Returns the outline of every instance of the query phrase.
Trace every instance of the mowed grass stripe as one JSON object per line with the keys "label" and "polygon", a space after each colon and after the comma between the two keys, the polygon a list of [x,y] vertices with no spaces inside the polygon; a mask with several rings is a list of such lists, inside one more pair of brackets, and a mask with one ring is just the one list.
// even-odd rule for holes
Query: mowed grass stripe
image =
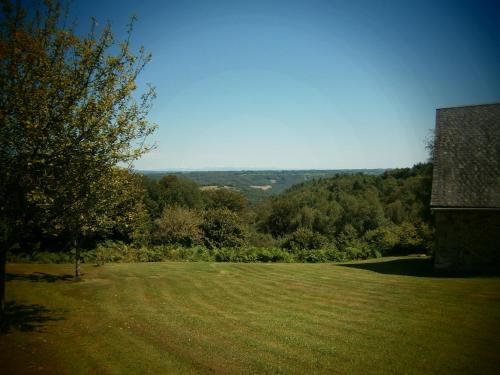
{"label": "mowed grass stripe", "polygon": [[[153,264],[115,264],[102,267],[85,267],[84,282],[35,283],[21,279],[8,282],[8,298],[29,303],[39,303],[53,309],[66,309],[64,320],[45,324],[43,332],[23,332],[13,329],[8,336],[0,336],[0,354],[7,348],[16,352],[8,358],[1,357],[11,368],[23,358],[21,347],[26,353],[45,339],[49,339],[44,348],[32,355],[33,370],[39,362],[50,373],[64,373],[75,366],[77,373],[308,373],[495,373],[500,364],[498,359],[500,310],[500,278],[439,278],[391,274],[330,264],[231,264],[209,263],[157,263]],[[71,265],[9,265],[9,272],[30,274],[35,271],[57,274],[71,273]],[[6,337],[22,346],[7,346]],[[51,365],[44,363],[50,357]]]}
{"label": "mowed grass stripe", "polygon": [[[200,291],[207,290],[211,289],[209,288],[201,288]],[[213,286],[207,285],[207,287],[211,287]],[[195,283],[195,287],[197,283],[198,284],[196,281]],[[221,280],[219,279],[218,279],[216,280]],[[228,284],[226,285],[231,285],[229,284]],[[220,294],[219,295],[220,297]]]}
{"label": "mowed grass stripe", "polygon": [[[231,290],[232,284],[230,287]],[[230,284],[228,284],[226,285],[230,285]],[[218,280],[220,280],[219,278]],[[266,300],[266,302],[267,302],[267,301]]]}
{"label": "mowed grass stripe", "polygon": [[[209,341],[221,341],[222,339],[232,341],[234,346],[242,346],[248,349],[257,348],[261,350],[265,348],[264,352],[269,354],[275,353],[283,355],[284,346],[278,344],[275,340],[267,341],[262,340],[263,336],[255,332],[256,325],[246,324],[246,319],[238,319],[238,314],[233,312],[227,313],[222,309],[206,302],[212,298],[203,292],[213,286],[209,285],[199,289],[199,294],[207,297],[196,300],[189,299],[188,305],[191,307],[198,307],[196,310],[196,321],[189,321],[190,324],[197,323],[199,329],[203,329],[208,326],[220,326],[221,328],[209,333],[211,334],[204,338]],[[199,313],[203,311],[211,314],[206,317],[200,319]],[[222,294],[218,292],[219,299]]]}
{"label": "mowed grass stripe", "polygon": [[[256,336],[251,329],[245,329],[240,325],[236,330],[234,324],[230,324],[220,317],[216,317],[210,316],[204,319],[200,319],[197,313],[196,317],[181,315],[181,318],[177,320],[178,325],[176,327],[175,322],[169,325],[169,332],[174,334],[181,331],[190,339],[201,342],[201,346],[203,346],[210,350],[209,357],[218,357],[224,360],[225,366],[227,366],[228,361],[236,360],[240,363],[241,359],[238,353],[239,347],[243,346],[246,351],[259,348],[262,352],[262,348],[267,347],[262,353],[268,360],[273,355],[275,360],[283,354],[282,350],[276,350],[272,347],[274,342],[269,343],[262,341],[262,337]],[[229,344],[225,346],[220,345],[221,341]],[[182,345],[189,345],[189,342]]]}

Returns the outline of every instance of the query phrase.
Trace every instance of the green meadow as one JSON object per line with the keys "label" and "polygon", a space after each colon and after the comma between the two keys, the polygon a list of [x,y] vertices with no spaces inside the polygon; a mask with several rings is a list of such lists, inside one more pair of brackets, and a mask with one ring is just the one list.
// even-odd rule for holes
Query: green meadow
{"label": "green meadow", "polygon": [[257,264],[200,262],[196,263],[166,262],[159,263],[84,265],[82,281],[73,281],[73,265],[8,264],[7,269],[7,319],[0,337],[0,365],[3,374],[37,373],[54,374],[169,374],[197,373],[256,374],[277,373],[382,374],[495,374],[500,368],[500,277],[435,277],[430,271],[430,260],[426,258],[401,257],[340,264]]}

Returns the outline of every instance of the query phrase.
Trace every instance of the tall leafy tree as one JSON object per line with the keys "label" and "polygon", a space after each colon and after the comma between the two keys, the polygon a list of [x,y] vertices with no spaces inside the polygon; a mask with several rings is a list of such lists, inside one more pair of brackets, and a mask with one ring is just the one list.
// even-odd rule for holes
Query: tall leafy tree
{"label": "tall leafy tree", "polygon": [[141,48],[137,53],[131,52],[130,41],[134,20],[127,26],[127,36],[124,41],[116,42],[109,24],[100,28],[94,20],[87,35],[78,35],[68,23],[67,11],[59,2],[46,0],[35,10],[26,11],[20,1],[14,4],[8,0],[1,0],[2,12],[0,19],[0,123],[0,227],[1,231],[0,290],[3,312],[4,290],[5,254],[16,245],[19,229],[34,221],[43,222],[45,227],[67,233],[77,251],[75,274],[80,277],[79,256],[79,241],[85,233],[96,230],[109,215],[110,203],[117,180],[116,166],[130,166],[132,162],[150,148],[143,140],[154,131],[154,126],[146,119],[155,93],[149,86],[142,95],[135,95],[137,77],[151,57]]}

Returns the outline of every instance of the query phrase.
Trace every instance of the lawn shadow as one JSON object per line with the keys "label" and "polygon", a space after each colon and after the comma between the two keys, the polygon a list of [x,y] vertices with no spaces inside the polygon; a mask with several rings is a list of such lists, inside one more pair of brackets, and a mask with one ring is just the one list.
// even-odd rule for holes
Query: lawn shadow
{"label": "lawn shadow", "polygon": [[31,274],[16,274],[6,273],[6,281],[17,281],[17,280],[21,281],[42,282],[47,282],[51,283],[59,281],[73,281],[74,279],[73,275],[66,274],[64,275],[57,275],[49,274],[41,272],[35,272]]}
{"label": "lawn shadow", "polygon": [[5,303],[5,314],[3,319],[0,323],[0,335],[9,333],[12,330],[17,330],[25,332],[41,331],[46,323],[50,322],[63,320],[62,311],[56,311],[50,310],[43,306],[38,304],[19,304],[14,301],[10,301]]}
{"label": "lawn shadow", "polygon": [[384,261],[366,263],[344,264],[339,264],[339,266],[360,269],[369,270],[375,272],[384,274],[408,276],[427,277],[437,277],[441,275],[435,273],[433,269],[433,263],[431,258],[409,258],[407,259],[396,259]]}
{"label": "lawn shadow", "polygon": [[412,257],[396,259],[375,262],[343,264],[339,264],[339,266],[360,269],[368,270],[379,273],[384,274],[407,276],[444,278],[455,278],[474,277],[478,276],[485,277],[496,277],[500,275],[499,270],[490,271],[486,270],[473,272],[457,271],[443,271],[435,272],[433,265],[433,261],[431,257],[422,258]]}

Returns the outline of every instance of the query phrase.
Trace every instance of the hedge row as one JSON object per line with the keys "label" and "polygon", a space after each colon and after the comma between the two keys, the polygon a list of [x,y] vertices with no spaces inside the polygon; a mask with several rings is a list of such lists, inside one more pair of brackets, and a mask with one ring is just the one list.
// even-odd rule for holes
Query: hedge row
{"label": "hedge row", "polygon": [[[314,263],[323,262],[338,262],[350,260],[372,258],[381,256],[379,252],[367,247],[361,248],[349,247],[341,251],[333,247],[314,250],[290,250],[275,248],[244,247],[238,248],[216,248],[210,249],[203,246],[186,247],[171,245],[165,245],[149,247],[136,247],[119,242],[108,241],[99,245],[95,249],[81,252],[82,262],[100,264],[109,263],[152,262],[171,261],[203,261],[226,262],[283,262],[287,263],[298,262]],[[9,254],[8,261],[15,263],[70,263],[74,261],[74,252],[44,252],[21,253]]]}

